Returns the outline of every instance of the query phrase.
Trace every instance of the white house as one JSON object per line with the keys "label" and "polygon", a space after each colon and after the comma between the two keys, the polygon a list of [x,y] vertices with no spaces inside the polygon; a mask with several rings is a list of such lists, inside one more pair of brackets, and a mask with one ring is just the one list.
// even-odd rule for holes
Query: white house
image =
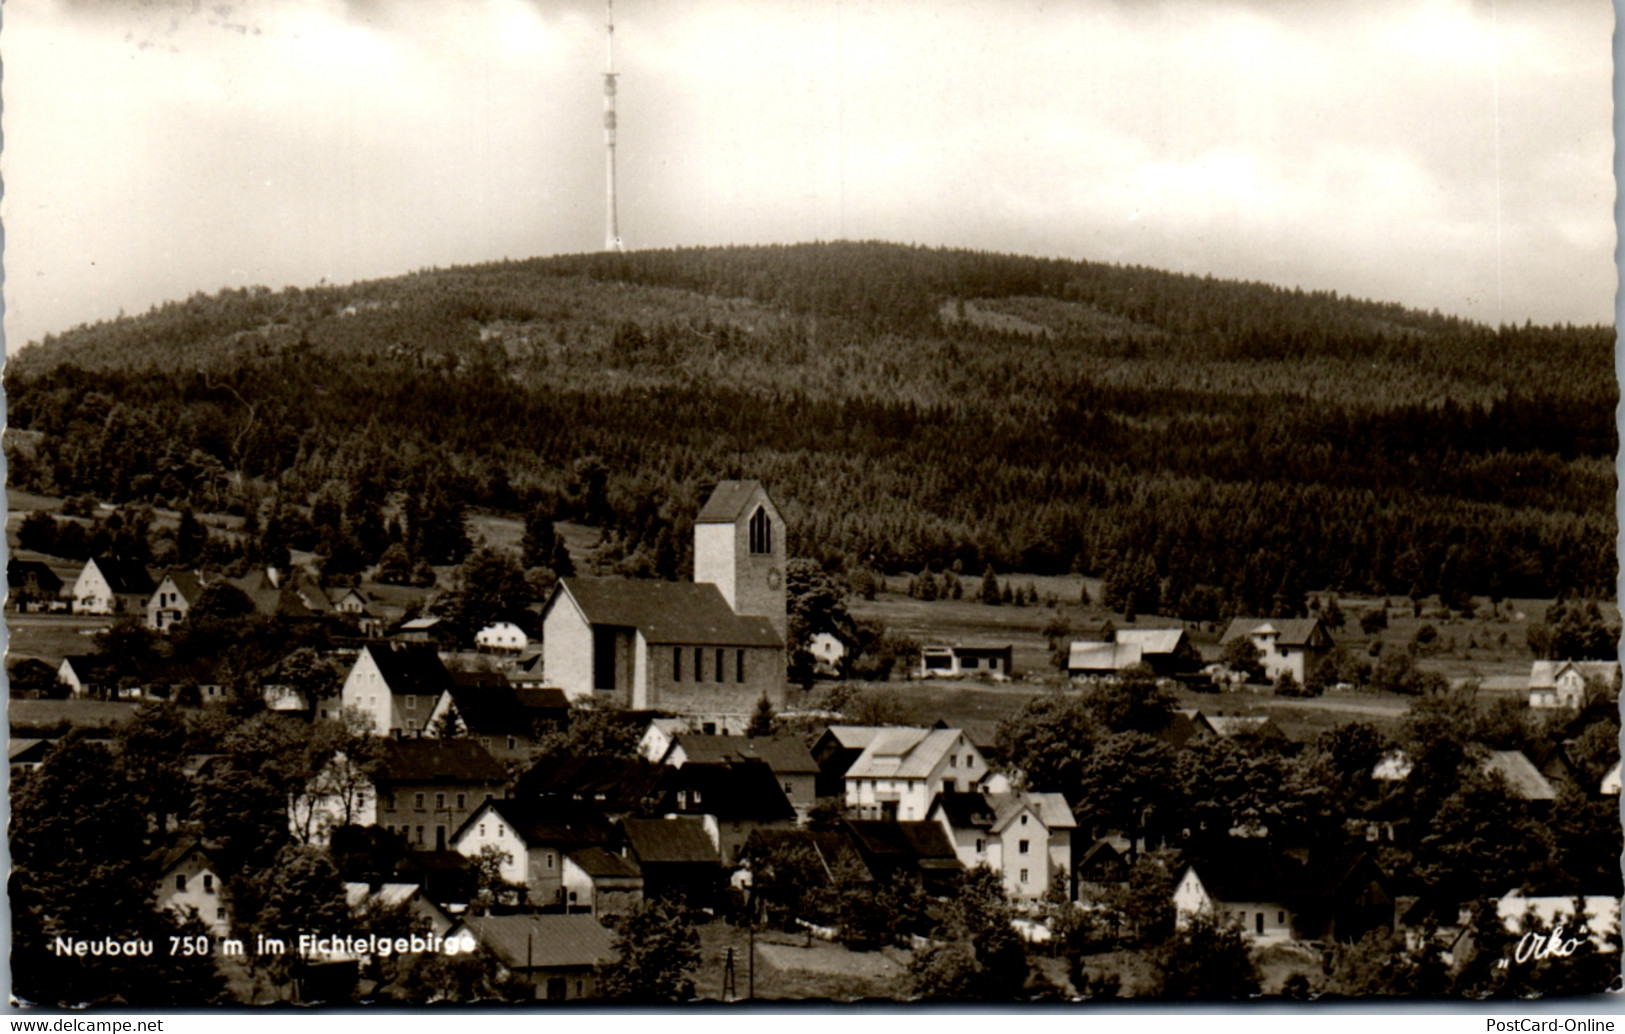
{"label": "white house", "polygon": [[922,647],[920,665],[916,673],[921,677],[951,677],[984,676],[997,680],[1007,679],[1013,676],[1013,646],[987,647],[929,645]]}
{"label": "white house", "polygon": [[782,521],[762,486],[756,481],[721,482],[695,521],[695,582],[616,578],[562,578],[542,611],[543,667],[550,683],[563,689],[572,700],[597,699],[635,708],[717,718],[749,716],[763,697],[780,709],[785,701],[784,632],[787,608],[783,578],[786,555]]}
{"label": "white house", "polygon": [[453,684],[435,648],[426,644],[386,642],[364,644],[340,691],[341,707],[355,709],[370,717],[374,733],[381,736],[418,734],[429,728],[429,718],[444,692]]}
{"label": "white house", "polygon": [[1272,680],[1289,673],[1301,684],[1306,677],[1333,648],[1333,641],[1318,618],[1302,619],[1271,619],[1237,618],[1232,620],[1221,638],[1221,644],[1242,637],[1248,638],[1260,652],[1260,661],[1267,677]]}
{"label": "white house", "polygon": [[225,896],[225,889],[208,851],[194,838],[186,837],[159,853],[157,864],[159,875],[156,897],[159,910],[168,910],[183,918],[193,912],[215,937],[227,936],[230,929],[230,905]]}
{"label": "white house", "polygon": [[505,881],[525,888],[528,905],[548,906],[565,903],[565,857],[568,852],[610,844],[614,830],[603,814],[585,803],[565,800],[521,800],[504,798],[486,801],[455,831],[450,842],[451,848],[466,857],[476,858],[488,847],[504,857],[498,869]]}
{"label": "white house", "polygon": [[518,625],[511,622],[502,621],[491,624],[483,628],[475,634],[475,643],[478,650],[521,654],[529,645],[528,637]]}
{"label": "white house", "polygon": [[946,793],[936,798],[927,817],[941,824],[961,863],[968,869],[984,865],[1003,876],[1006,892],[1016,901],[1041,899],[1056,874],[1071,875],[1072,835],[1077,823],[1063,796],[1057,793],[984,793]]}
{"label": "white house", "polygon": [[1602,795],[1611,796],[1619,796],[1621,792],[1621,763],[1617,760],[1603,777],[1600,784],[1599,790]]}
{"label": "white house", "polygon": [[1183,927],[1195,914],[1204,913],[1217,919],[1234,918],[1248,937],[1258,943],[1276,943],[1292,939],[1295,914],[1287,902],[1284,882],[1272,866],[1264,865],[1233,864],[1216,861],[1199,866],[1187,866],[1177,882],[1173,896],[1177,922]]}
{"label": "white house", "polygon": [[1619,687],[1621,667],[1618,661],[1564,661],[1538,660],[1532,663],[1529,685],[1529,708],[1546,710],[1561,709],[1577,710],[1585,704],[1588,683],[1593,683],[1612,688]]}
{"label": "white house", "polygon": [[837,636],[828,632],[818,632],[810,637],[807,648],[808,652],[813,658],[815,671],[821,674],[834,675],[838,673],[847,651],[846,646]]}
{"label": "white house", "polygon": [[847,770],[844,779],[847,807],[857,810],[862,817],[907,820],[925,819],[934,798],[940,793],[976,790],[988,773],[988,765],[962,729],[885,728],[872,738]]}
{"label": "white house", "polygon": [[201,595],[203,586],[198,576],[192,572],[180,569],[173,569],[168,571],[146,604],[146,623],[148,628],[161,632],[166,631],[185,619],[187,613]]}
{"label": "white house", "polygon": [[137,563],[100,557],[88,560],[77,579],[72,592],[72,611],[77,614],[111,614],[143,611],[155,588],[151,577],[145,567]]}

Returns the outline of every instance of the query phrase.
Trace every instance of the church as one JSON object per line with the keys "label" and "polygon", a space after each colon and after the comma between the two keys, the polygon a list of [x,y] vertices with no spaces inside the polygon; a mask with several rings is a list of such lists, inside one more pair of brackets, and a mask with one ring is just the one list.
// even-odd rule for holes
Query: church
{"label": "church", "polygon": [[702,718],[730,727],[745,720],[765,697],[777,710],[785,706],[787,607],[785,583],[786,547],[783,520],[763,486],[754,480],[720,482],[695,519],[694,582],[680,583],[649,579],[570,577],[561,579],[543,609],[543,664],[547,682],[562,689],[572,701],[591,699],[635,709],[653,709]]}

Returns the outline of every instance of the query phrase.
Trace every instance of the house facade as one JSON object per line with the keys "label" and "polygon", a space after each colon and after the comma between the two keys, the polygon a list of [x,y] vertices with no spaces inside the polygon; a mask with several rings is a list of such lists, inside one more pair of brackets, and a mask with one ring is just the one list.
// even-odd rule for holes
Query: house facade
{"label": "house facade", "polygon": [[916,672],[919,677],[986,677],[1003,680],[1013,676],[1013,646],[987,647],[932,645],[922,647],[920,664]]}
{"label": "house facade", "polygon": [[203,586],[197,575],[192,572],[180,569],[172,569],[166,573],[146,605],[146,625],[152,630],[164,632],[185,619],[186,615],[201,594]]}
{"label": "house facade", "polygon": [[596,998],[598,968],[614,959],[613,937],[592,915],[539,915],[490,915],[467,917],[451,930],[448,936],[460,938],[465,934],[491,951],[504,970],[532,986],[537,1000],[566,1001]]}
{"label": "house facade", "polygon": [[1229,624],[1221,639],[1222,644],[1241,637],[1247,637],[1259,651],[1261,664],[1267,677],[1273,681],[1288,673],[1300,684],[1333,649],[1334,643],[1319,619],[1272,619],[1236,618]]}
{"label": "house facade", "polygon": [[195,838],[185,838],[161,853],[157,861],[159,871],[156,904],[159,909],[169,911],[183,918],[193,912],[215,937],[226,937],[230,932],[231,912],[222,881],[207,850]]}
{"label": "house facade", "polygon": [[435,648],[426,644],[385,642],[363,646],[341,689],[341,706],[358,710],[368,716],[375,734],[381,736],[416,735],[429,728],[430,717],[444,692],[453,684]]}
{"label": "house facade", "polygon": [[72,592],[72,613],[104,615],[142,612],[155,589],[152,579],[144,566],[136,563],[101,557],[88,560],[75,582]]}
{"label": "house facade", "polygon": [[1616,661],[1559,661],[1539,660],[1532,664],[1529,686],[1529,705],[1532,710],[1579,710],[1586,702],[1588,685],[1593,684],[1614,688],[1620,685],[1620,664]]}
{"label": "house facade", "polygon": [[609,845],[614,841],[614,830],[600,811],[579,802],[495,799],[483,803],[453,834],[451,848],[465,857],[476,858],[488,847],[505,857],[500,866],[501,875],[509,883],[524,887],[528,905],[547,907],[565,903],[565,856],[572,851]]}
{"label": "house facade", "polygon": [[1057,874],[1070,880],[1072,861],[1072,837],[1077,824],[1062,794],[1011,792],[1003,793],[945,793],[933,802],[929,817],[940,825],[966,869],[984,865],[1002,875],[1006,892],[1016,901],[1032,901],[1042,898]]}
{"label": "house facade", "polygon": [[871,738],[844,775],[846,805],[865,819],[921,820],[925,818],[936,795],[977,789],[988,775],[988,765],[962,729],[882,728]]}

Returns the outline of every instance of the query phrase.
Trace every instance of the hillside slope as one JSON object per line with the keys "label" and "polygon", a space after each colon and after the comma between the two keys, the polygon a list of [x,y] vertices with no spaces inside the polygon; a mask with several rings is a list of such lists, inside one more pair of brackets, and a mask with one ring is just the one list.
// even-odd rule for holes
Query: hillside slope
{"label": "hillside slope", "polygon": [[1391,305],[1133,268],[872,243],[571,256],[430,272],[337,288],[228,291],[70,332],[23,351],[7,367],[13,485],[53,493],[90,492],[111,500],[190,499],[201,508],[312,502],[320,493],[371,496],[430,485],[496,511],[542,508],[606,525],[634,560],[674,548],[710,481],[737,473],[766,479],[790,519],[797,553],[894,569],[934,563],[1035,570],[1137,571],[1141,610],[1291,609],[1305,589],[1540,595],[1572,590],[1610,594],[1614,580],[1614,336],[1611,328],[1489,328]]}

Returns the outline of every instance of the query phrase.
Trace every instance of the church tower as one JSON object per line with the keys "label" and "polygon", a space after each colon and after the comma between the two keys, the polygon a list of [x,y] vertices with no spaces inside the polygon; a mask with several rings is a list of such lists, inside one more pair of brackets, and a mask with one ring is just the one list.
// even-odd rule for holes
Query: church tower
{"label": "church tower", "polygon": [[784,582],[787,551],[784,522],[762,484],[754,480],[720,481],[695,520],[694,582],[715,584],[736,614],[766,617],[783,640],[787,640],[787,598]]}

